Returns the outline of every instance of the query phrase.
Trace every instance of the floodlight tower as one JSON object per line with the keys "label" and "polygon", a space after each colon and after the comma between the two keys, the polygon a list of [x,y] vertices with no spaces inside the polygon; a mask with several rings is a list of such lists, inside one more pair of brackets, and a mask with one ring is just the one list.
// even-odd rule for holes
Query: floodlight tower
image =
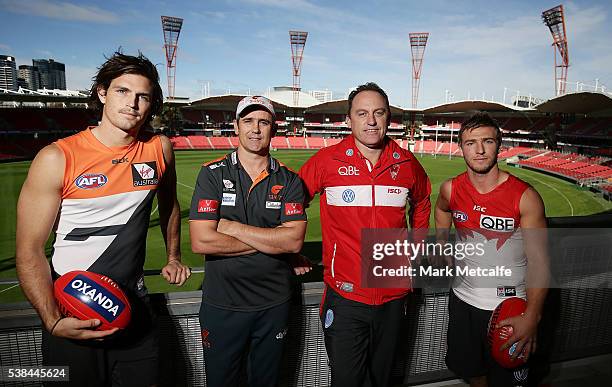
{"label": "floodlight tower", "polygon": [[[409,37],[412,57],[412,108],[416,110],[419,91],[421,71],[423,63],[424,53],[429,34],[428,32],[418,32],[416,33],[409,33]],[[411,149],[414,149],[414,133],[416,129],[416,114],[413,110],[410,115],[410,143]]]}
{"label": "floodlight tower", "polygon": [[563,7],[561,4],[555,7],[545,11],[542,14],[542,19],[544,23],[549,29],[553,38],[554,63],[555,75],[555,89],[556,95],[561,95],[565,94],[569,61],[568,45],[566,31]]}
{"label": "floodlight tower", "polygon": [[416,109],[417,105],[420,81],[420,78],[423,61],[424,53],[428,38],[429,32],[421,32],[419,33],[409,33],[409,37],[412,57],[412,66],[413,70],[412,75],[412,108]]}
{"label": "floodlight tower", "polygon": [[181,18],[166,16],[161,16],[162,27],[164,36],[164,47],[166,56],[167,70],[168,98],[174,98],[175,87],[176,55],[179,35],[183,24],[183,19]]}
{"label": "floodlight tower", "polygon": [[301,68],[303,53],[308,33],[303,31],[289,31],[291,49],[292,57],[291,55],[293,71],[293,102],[294,106],[298,106],[299,98],[300,82]]}

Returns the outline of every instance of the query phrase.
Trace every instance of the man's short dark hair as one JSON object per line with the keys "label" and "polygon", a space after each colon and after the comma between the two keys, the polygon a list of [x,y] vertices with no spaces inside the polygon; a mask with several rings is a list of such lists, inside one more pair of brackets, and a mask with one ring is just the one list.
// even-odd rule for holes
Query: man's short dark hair
{"label": "man's short dark hair", "polygon": [[462,123],[458,135],[458,141],[460,145],[462,142],[462,134],[467,130],[471,131],[472,130],[481,127],[491,127],[495,128],[496,132],[496,139],[498,150],[501,145],[502,139],[502,134],[498,122],[494,119],[487,113],[482,111],[477,111]]}
{"label": "man's short dark hair", "polygon": [[364,84],[360,85],[349,94],[348,101],[348,110],[347,115],[350,116],[353,101],[357,94],[364,91],[373,91],[378,93],[384,98],[386,106],[388,112],[388,116],[387,125],[389,125],[391,118],[391,113],[389,101],[388,97],[385,91],[381,88],[374,82],[369,82]]}
{"label": "man's short dark hair", "polygon": [[103,105],[98,97],[98,88],[108,90],[112,80],[126,74],[135,74],[143,76],[150,80],[153,88],[151,99],[151,109],[150,114],[145,124],[148,124],[152,117],[161,113],[163,102],[163,93],[159,81],[159,75],[155,65],[140,52],[138,52],[138,56],[125,55],[119,49],[98,68],[98,73],[94,76],[92,85],[90,91],[90,101],[93,107],[99,111],[103,111]]}

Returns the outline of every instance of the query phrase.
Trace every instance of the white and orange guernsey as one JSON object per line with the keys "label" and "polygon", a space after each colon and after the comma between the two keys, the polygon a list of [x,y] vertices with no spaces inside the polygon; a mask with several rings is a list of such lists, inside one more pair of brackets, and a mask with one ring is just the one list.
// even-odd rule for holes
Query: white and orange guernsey
{"label": "white and orange guernsey", "polygon": [[107,147],[94,136],[89,128],[77,134],[60,140],[55,143],[63,152],[65,157],[65,167],[60,210],[58,218],[52,263],[56,276],[74,270],[88,270],[108,276],[128,290],[140,295],[145,294],[143,275],[147,232],[152,202],[165,170],[165,164],[160,136],[143,133],[131,145],[116,147]]}

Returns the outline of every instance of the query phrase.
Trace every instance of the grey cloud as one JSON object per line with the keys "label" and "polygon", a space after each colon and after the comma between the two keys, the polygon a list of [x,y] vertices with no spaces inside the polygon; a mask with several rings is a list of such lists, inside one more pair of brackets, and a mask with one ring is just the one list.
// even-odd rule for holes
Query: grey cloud
{"label": "grey cloud", "polygon": [[119,17],[113,13],[102,9],[96,6],[86,6],[65,2],[46,0],[30,0],[26,1],[12,0],[0,0],[0,6],[5,10],[13,13],[38,16],[55,19],[65,20],[84,21],[98,23],[114,23],[118,21]]}

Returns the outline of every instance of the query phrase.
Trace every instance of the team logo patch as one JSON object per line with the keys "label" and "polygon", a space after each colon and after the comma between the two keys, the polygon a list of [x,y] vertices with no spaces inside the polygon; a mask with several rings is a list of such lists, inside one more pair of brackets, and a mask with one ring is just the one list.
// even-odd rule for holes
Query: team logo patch
{"label": "team logo patch", "polygon": [[400,158],[400,154],[398,152],[394,152],[393,154],[393,158],[395,159],[399,159]]}
{"label": "team logo patch", "polygon": [[342,197],[344,201],[344,202],[349,203],[353,202],[355,199],[355,193],[354,191],[350,189],[343,190]]}
{"label": "team logo patch", "polygon": [[216,213],[218,209],[219,205],[219,201],[215,200],[201,199],[198,203],[198,207],[197,212],[200,213]]}
{"label": "team logo patch", "polygon": [[400,165],[398,164],[394,164],[390,169],[390,174],[392,179],[395,180],[396,180],[400,169]]}
{"label": "team logo patch", "polygon": [[233,192],[234,190],[235,192],[235,185],[233,181],[226,179],[221,180],[223,181],[224,188]]}
{"label": "team logo patch", "polygon": [[235,206],[236,204],[236,194],[234,193],[226,193],[224,192],[223,194],[221,206]]}
{"label": "team logo patch", "polygon": [[125,307],[125,305],[119,298],[99,284],[82,275],[77,275],[64,287],[64,293],[68,294],[75,298],[79,299],[89,307],[109,322],[113,322],[121,314]]}
{"label": "team logo patch", "polygon": [[298,215],[302,215],[303,213],[303,204],[301,203],[285,203],[285,215],[287,216]]}
{"label": "team logo patch", "polygon": [[209,349],[211,348],[211,344],[209,338],[210,333],[207,329],[203,329],[201,332],[202,342],[203,347]]}
{"label": "team logo patch", "polygon": [[347,149],[345,153],[346,155],[350,157],[351,155],[352,157],[354,153],[353,149]]}
{"label": "team logo patch", "polygon": [[273,209],[277,210],[281,208],[281,202],[279,201],[266,201],[266,209]]}
{"label": "team logo patch", "polygon": [[272,195],[277,195],[281,192],[280,191],[285,187],[281,185],[275,185],[271,187],[271,191],[270,189]]}
{"label": "team logo patch", "polygon": [[326,329],[330,327],[332,325],[334,318],[334,314],[333,310],[329,309],[328,309],[326,313],[325,319],[324,326]]}
{"label": "team logo patch", "polygon": [[340,286],[339,287],[342,291],[350,293],[351,292],[353,292],[354,287],[352,283],[346,282],[341,282]]}
{"label": "team logo patch", "polygon": [[157,185],[159,182],[158,174],[155,161],[149,161],[151,162],[140,163],[136,163],[132,164],[132,168],[133,186],[137,187],[144,186],[153,185]]}
{"label": "team logo patch", "polygon": [[455,210],[457,211],[452,211],[452,215],[456,222],[462,223],[468,220],[468,215],[465,213],[461,211]]}
{"label": "team logo patch", "polygon": [[[268,195],[268,200],[273,201],[279,201],[282,199],[282,195],[280,194],[281,190],[285,187],[282,185],[275,185],[271,187],[270,192]],[[280,208],[280,204],[279,202],[279,207],[277,208]]]}
{"label": "team logo patch", "polygon": [[497,286],[497,296],[500,297],[515,297],[516,295],[516,289],[517,288],[513,287]]}
{"label": "team logo patch", "polygon": [[94,189],[99,188],[103,186],[108,182],[108,178],[103,174],[98,174],[86,173],[88,174],[83,174],[78,177],[75,181],[75,185],[79,188],[84,189]]}

